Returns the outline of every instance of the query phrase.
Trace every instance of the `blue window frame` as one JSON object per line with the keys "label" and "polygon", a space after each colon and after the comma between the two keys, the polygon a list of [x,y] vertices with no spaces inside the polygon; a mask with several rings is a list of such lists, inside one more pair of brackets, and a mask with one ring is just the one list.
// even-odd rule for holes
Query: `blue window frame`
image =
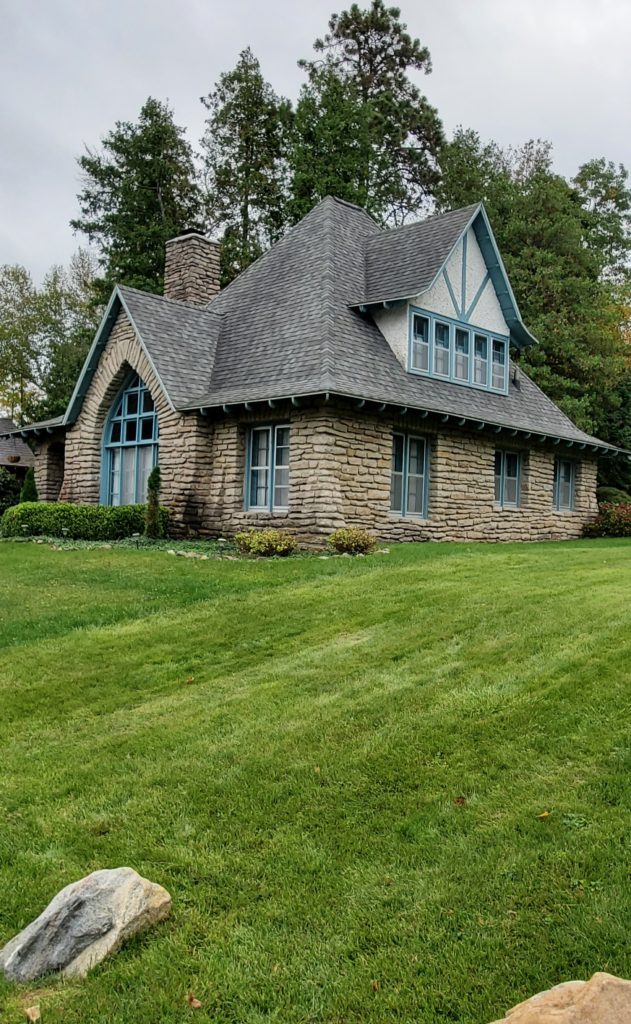
{"label": "blue window frame", "polygon": [[246,485],[246,509],[254,511],[286,511],[289,505],[289,441],[290,429],[287,424],[252,427],[249,432],[247,448]]}
{"label": "blue window frame", "polygon": [[521,455],[516,452],[497,450],[495,454],[495,503],[501,507],[518,508],[520,504],[521,474]]}
{"label": "blue window frame", "polygon": [[146,502],[147,478],[158,460],[158,419],[152,396],[139,376],[134,374],[128,381],[114,402],[106,424],[103,450],[101,499],[103,503],[114,506]]}
{"label": "blue window frame", "polygon": [[417,373],[455,382],[459,384],[506,394],[508,390],[509,341],[507,336],[498,335],[455,320],[410,307],[408,368],[410,372]]}
{"label": "blue window frame", "polygon": [[553,499],[554,508],[558,511],[571,511],[574,509],[576,476],[576,463],[572,460],[556,458],[554,468],[554,476]]}
{"label": "blue window frame", "polygon": [[422,518],[427,517],[428,493],[428,442],[422,437],[394,432],[393,439],[390,511],[405,516],[414,516]]}

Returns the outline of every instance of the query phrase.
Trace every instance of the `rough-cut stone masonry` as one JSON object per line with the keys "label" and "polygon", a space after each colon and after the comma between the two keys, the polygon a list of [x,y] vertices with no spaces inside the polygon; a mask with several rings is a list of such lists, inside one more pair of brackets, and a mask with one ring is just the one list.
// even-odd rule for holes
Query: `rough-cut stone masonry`
{"label": "rough-cut stone masonry", "polygon": [[[177,531],[227,536],[251,525],[274,524],[291,530],[304,545],[319,544],[336,526],[358,525],[373,531],[384,540],[527,540],[560,539],[580,536],[584,524],[595,516],[596,459],[589,455],[577,460],[576,503],[573,512],[556,512],[552,505],[554,460],[563,447],[525,446],[502,434],[469,433],[409,414],[401,418],[362,412],[340,402],[313,401],[296,409],[288,403],[273,410],[261,405],[259,411],[239,416],[180,414],[171,407],[125,315],[120,313],[89,387],[77,423],[67,432],[65,474],[60,496],[64,501],[99,502],[103,429],[112,404],[131,369],[139,373],[155,400],[159,424],[159,458],[163,481],[162,502],[171,508]],[[290,510],[284,513],[255,513],[244,510],[246,447],[248,427],[258,421],[290,424]],[[427,437],[430,443],[429,514],[425,521],[391,513],[389,508],[392,442],[393,430],[410,432]],[[501,509],[494,504],[494,451],[501,447],[523,452],[520,509]]]}
{"label": "rough-cut stone masonry", "polygon": [[190,233],[169,240],[166,245],[164,293],[167,298],[204,306],[220,291],[220,251],[219,244],[199,234]]}
{"label": "rough-cut stone masonry", "polygon": [[42,501],[58,501],[64,478],[64,439],[63,432],[58,431],[50,435],[36,438],[34,472],[38,498]]}

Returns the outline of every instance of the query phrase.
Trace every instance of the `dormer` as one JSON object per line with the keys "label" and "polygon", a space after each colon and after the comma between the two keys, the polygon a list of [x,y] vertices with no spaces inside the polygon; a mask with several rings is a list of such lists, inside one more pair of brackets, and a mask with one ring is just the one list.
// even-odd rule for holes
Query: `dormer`
{"label": "dormer", "polygon": [[359,311],[372,317],[399,361],[409,373],[459,385],[504,394],[508,393],[510,348],[525,348],[537,340],[525,329],[483,205],[477,205],[430,218],[425,221],[375,235],[368,239],[365,264],[366,290],[364,301],[352,305]]}

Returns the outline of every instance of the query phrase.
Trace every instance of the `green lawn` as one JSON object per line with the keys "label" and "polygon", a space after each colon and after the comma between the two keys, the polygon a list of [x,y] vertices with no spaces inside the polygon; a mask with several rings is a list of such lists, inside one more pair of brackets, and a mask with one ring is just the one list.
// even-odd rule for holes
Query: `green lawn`
{"label": "green lawn", "polygon": [[[524,997],[566,979],[604,970],[631,977],[631,746],[631,541],[596,541],[525,546],[427,545],[393,547],[389,556],[277,561],[193,561],[144,550],[57,550],[29,544],[0,544],[0,944],[37,915],[62,886],[100,867],[129,865],[170,889],[175,907],[171,921],[132,943],[80,983],[47,979],[38,993],[0,982],[2,1024],[23,1021],[23,1005],[41,1002],[43,1024],[170,1024],[191,1019],[211,1022],[484,1024]],[[190,992],[203,1003],[196,1011],[186,1004]]]}

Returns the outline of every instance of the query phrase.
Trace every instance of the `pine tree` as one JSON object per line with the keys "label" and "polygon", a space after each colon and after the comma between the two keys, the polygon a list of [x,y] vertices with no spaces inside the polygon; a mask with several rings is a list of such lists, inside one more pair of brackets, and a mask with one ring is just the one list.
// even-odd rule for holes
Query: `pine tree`
{"label": "pine tree", "polygon": [[288,101],[278,97],[263,77],[258,61],[249,48],[241,53],[234,69],[221,75],[213,91],[201,101],[210,112],[202,144],[204,156],[208,208],[211,228],[222,232],[222,276],[224,285],[243,270],[281,235],[285,225],[286,163],[287,136],[291,120],[291,109]]}
{"label": "pine tree", "polygon": [[162,291],[166,241],[190,227],[198,226],[203,216],[202,200],[191,147],[184,137],[184,130],[176,125],[170,107],[150,97],[143,106],[137,123],[120,122],[103,138],[101,151],[88,150],[78,161],[83,177],[83,187],[78,197],[81,216],[71,221],[71,226],[97,245],[103,276],[99,297],[104,301],[115,283],[123,283],[153,292]]}
{"label": "pine tree", "polygon": [[366,11],[356,5],[331,17],[327,36],[314,42],[318,59],[298,62],[308,75],[296,112],[296,128],[291,156],[292,172],[292,218],[297,219],[329,191],[366,207],[379,221],[398,224],[425,208],[439,179],[437,159],[444,139],[438,114],[409,77],[410,71],[432,72],[429,50],[410,36],[397,7],[387,8],[382,0],[373,0]]}
{"label": "pine tree", "polygon": [[160,505],[159,501],[161,486],[161,474],[159,466],[155,466],[150,473],[147,482],[147,500],[145,514],[145,536],[150,539],[154,540],[159,539],[163,536],[163,531],[160,513]]}

